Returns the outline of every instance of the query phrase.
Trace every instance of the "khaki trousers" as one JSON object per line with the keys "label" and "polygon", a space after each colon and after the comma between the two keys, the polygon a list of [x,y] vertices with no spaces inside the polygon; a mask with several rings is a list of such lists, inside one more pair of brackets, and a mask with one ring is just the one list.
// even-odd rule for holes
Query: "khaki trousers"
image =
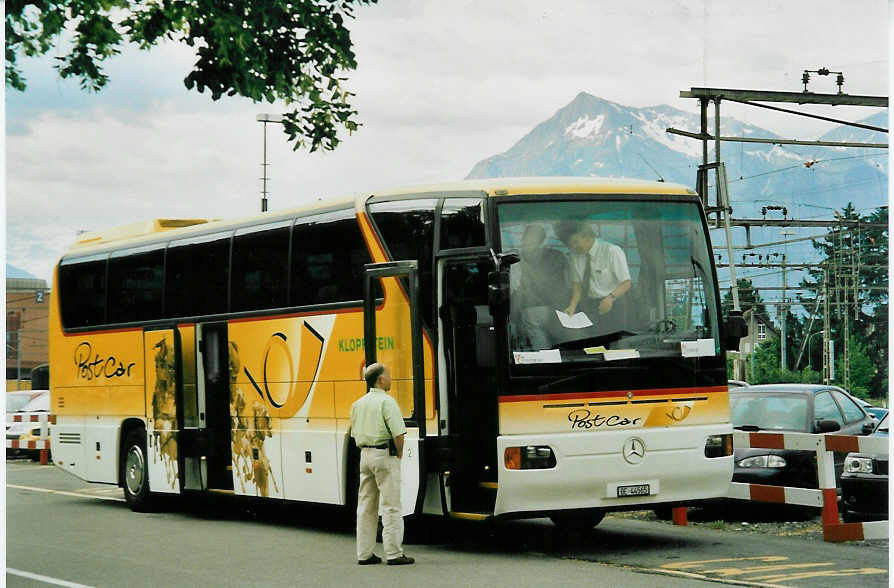
{"label": "khaki trousers", "polygon": [[396,457],[390,456],[388,449],[379,449],[366,447],[361,449],[357,513],[357,552],[358,560],[365,560],[372,555],[376,540],[379,512],[381,511],[383,527],[382,537],[386,559],[393,559],[403,555],[402,546],[404,527],[400,501],[400,460]]}

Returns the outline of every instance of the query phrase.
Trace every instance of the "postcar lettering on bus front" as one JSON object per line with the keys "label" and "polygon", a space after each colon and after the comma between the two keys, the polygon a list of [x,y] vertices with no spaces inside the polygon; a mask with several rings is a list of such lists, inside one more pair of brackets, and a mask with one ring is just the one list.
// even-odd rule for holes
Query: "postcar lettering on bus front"
{"label": "postcar lettering on bus front", "polygon": [[90,342],[81,342],[75,350],[75,361],[78,371],[78,377],[91,381],[100,377],[111,378],[130,376],[132,368],[136,365],[134,361],[126,365],[114,356],[103,357],[100,353],[94,353]]}
{"label": "postcar lettering on bus front", "polygon": [[[365,348],[365,343],[363,338],[354,338],[350,339],[338,339],[338,348],[339,352],[349,352],[360,351]],[[395,349],[394,337],[390,336],[381,336],[376,338],[376,348],[381,351]]]}
{"label": "postcar lettering on bus front", "polygon": [[577,409],[570,412],[568,416],[572,429],[590,429],[604,427],[633,426],[640,425],[642,417],[629,418],[621,415],[604,415],[597,413],[593,416],[590,410],[586,409]]}

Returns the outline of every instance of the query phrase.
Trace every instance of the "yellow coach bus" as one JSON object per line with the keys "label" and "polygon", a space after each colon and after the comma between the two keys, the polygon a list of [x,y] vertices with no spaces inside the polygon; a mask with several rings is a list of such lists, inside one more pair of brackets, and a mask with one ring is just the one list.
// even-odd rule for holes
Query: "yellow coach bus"
{"label": "yellow coach bus", "polygon": [[[356,495],[357,452],[348,434],[350,404],[365,392],[361,368],[376,359],[392,366],[394,394],[409,428],[402,469],[402,501],[405,514],[429,513],[468,518],[549,516],[559,525],[592,526],[608,511],[691,503],[725,495],[733,470],[724,348],[738,343],[744,324],[737,315],[723,320],[705,216],[697,195],[687,188],[664,183],[586,178],[544,178],[471,181],[390,191],[239,220],[158,220],[82,236],[56,266],[50,324],[52,410],[56,415],[51,449],[55,465],[87,481],[120,485],[133,510],[149,509],[157,495],[214,492],[281,500],[351,505]],[[627,289],[603,317],[601,307],[569,306],[575,279],[589,283],[597,267],[574,274],[573,230],[581,230],[599,246],[627,271]]]}

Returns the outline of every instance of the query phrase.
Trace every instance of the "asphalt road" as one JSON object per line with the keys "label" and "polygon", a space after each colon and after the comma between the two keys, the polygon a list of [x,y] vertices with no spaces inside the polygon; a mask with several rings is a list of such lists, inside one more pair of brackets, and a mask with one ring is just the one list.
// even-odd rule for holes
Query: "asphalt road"
{"label": "asphalt road", "polygon": [[835,544],[801,538],[749,534],[609,517],[591,532],[563,536],[546,520],[508,522],[492,525],[425,520],[408,528],[407,553],[418,559],[414,567],[356,566],[351,517],[336,509],[299,506],[284,507],[219,498],[170,502],[162,511],[146,514],[130,512],[119,488],[85,483],[53,467],[17,460],[6,463],[6,515],[7,519],[6,580],[8,586],[215,586],[459,586],[565,586],[588,585],[643,587],[666,586],[706,586],[716,582],[752,586],[835,587],[859,585],[863,588],[889,586],[888,541]]}

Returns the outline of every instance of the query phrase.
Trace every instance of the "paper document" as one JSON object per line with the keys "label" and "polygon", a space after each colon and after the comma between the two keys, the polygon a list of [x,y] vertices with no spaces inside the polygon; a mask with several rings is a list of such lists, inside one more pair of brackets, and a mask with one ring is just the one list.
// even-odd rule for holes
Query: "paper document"
{"label": "paper document", "polygon": [[528,352],[514,352],[513,354],[514,360],[516,364],[558,363],[562,362],[560,350],[556,349],[557,350],[547,350]]}
{"label": "paper document", "polygon": [[692,357],[715,356],[715,342],[713,338],[710,339],[699,339],[695,341],[681,341],[681,353],[683,357]]}
{"label": "paper document", "polygon": [[559,310],[555,310],[556,313],[562,325],[567,328],[579,329],[588,327],[593,325],[592,321],[587,316],[584,312],[579,312],[571,316]]}
{"label": "paper document", "polygon": [[613,361],[617,360],[639,358],[640,356],[639,351],[635,349],[620,349],[616,350],[605,350],[603,357],[605,361]]}
{"label": "paper document", "polygon": [[584,348],[584,352],[589,355],[603,353],[607,350],[604,346],[596,346],[594,347],[588,347]]}

